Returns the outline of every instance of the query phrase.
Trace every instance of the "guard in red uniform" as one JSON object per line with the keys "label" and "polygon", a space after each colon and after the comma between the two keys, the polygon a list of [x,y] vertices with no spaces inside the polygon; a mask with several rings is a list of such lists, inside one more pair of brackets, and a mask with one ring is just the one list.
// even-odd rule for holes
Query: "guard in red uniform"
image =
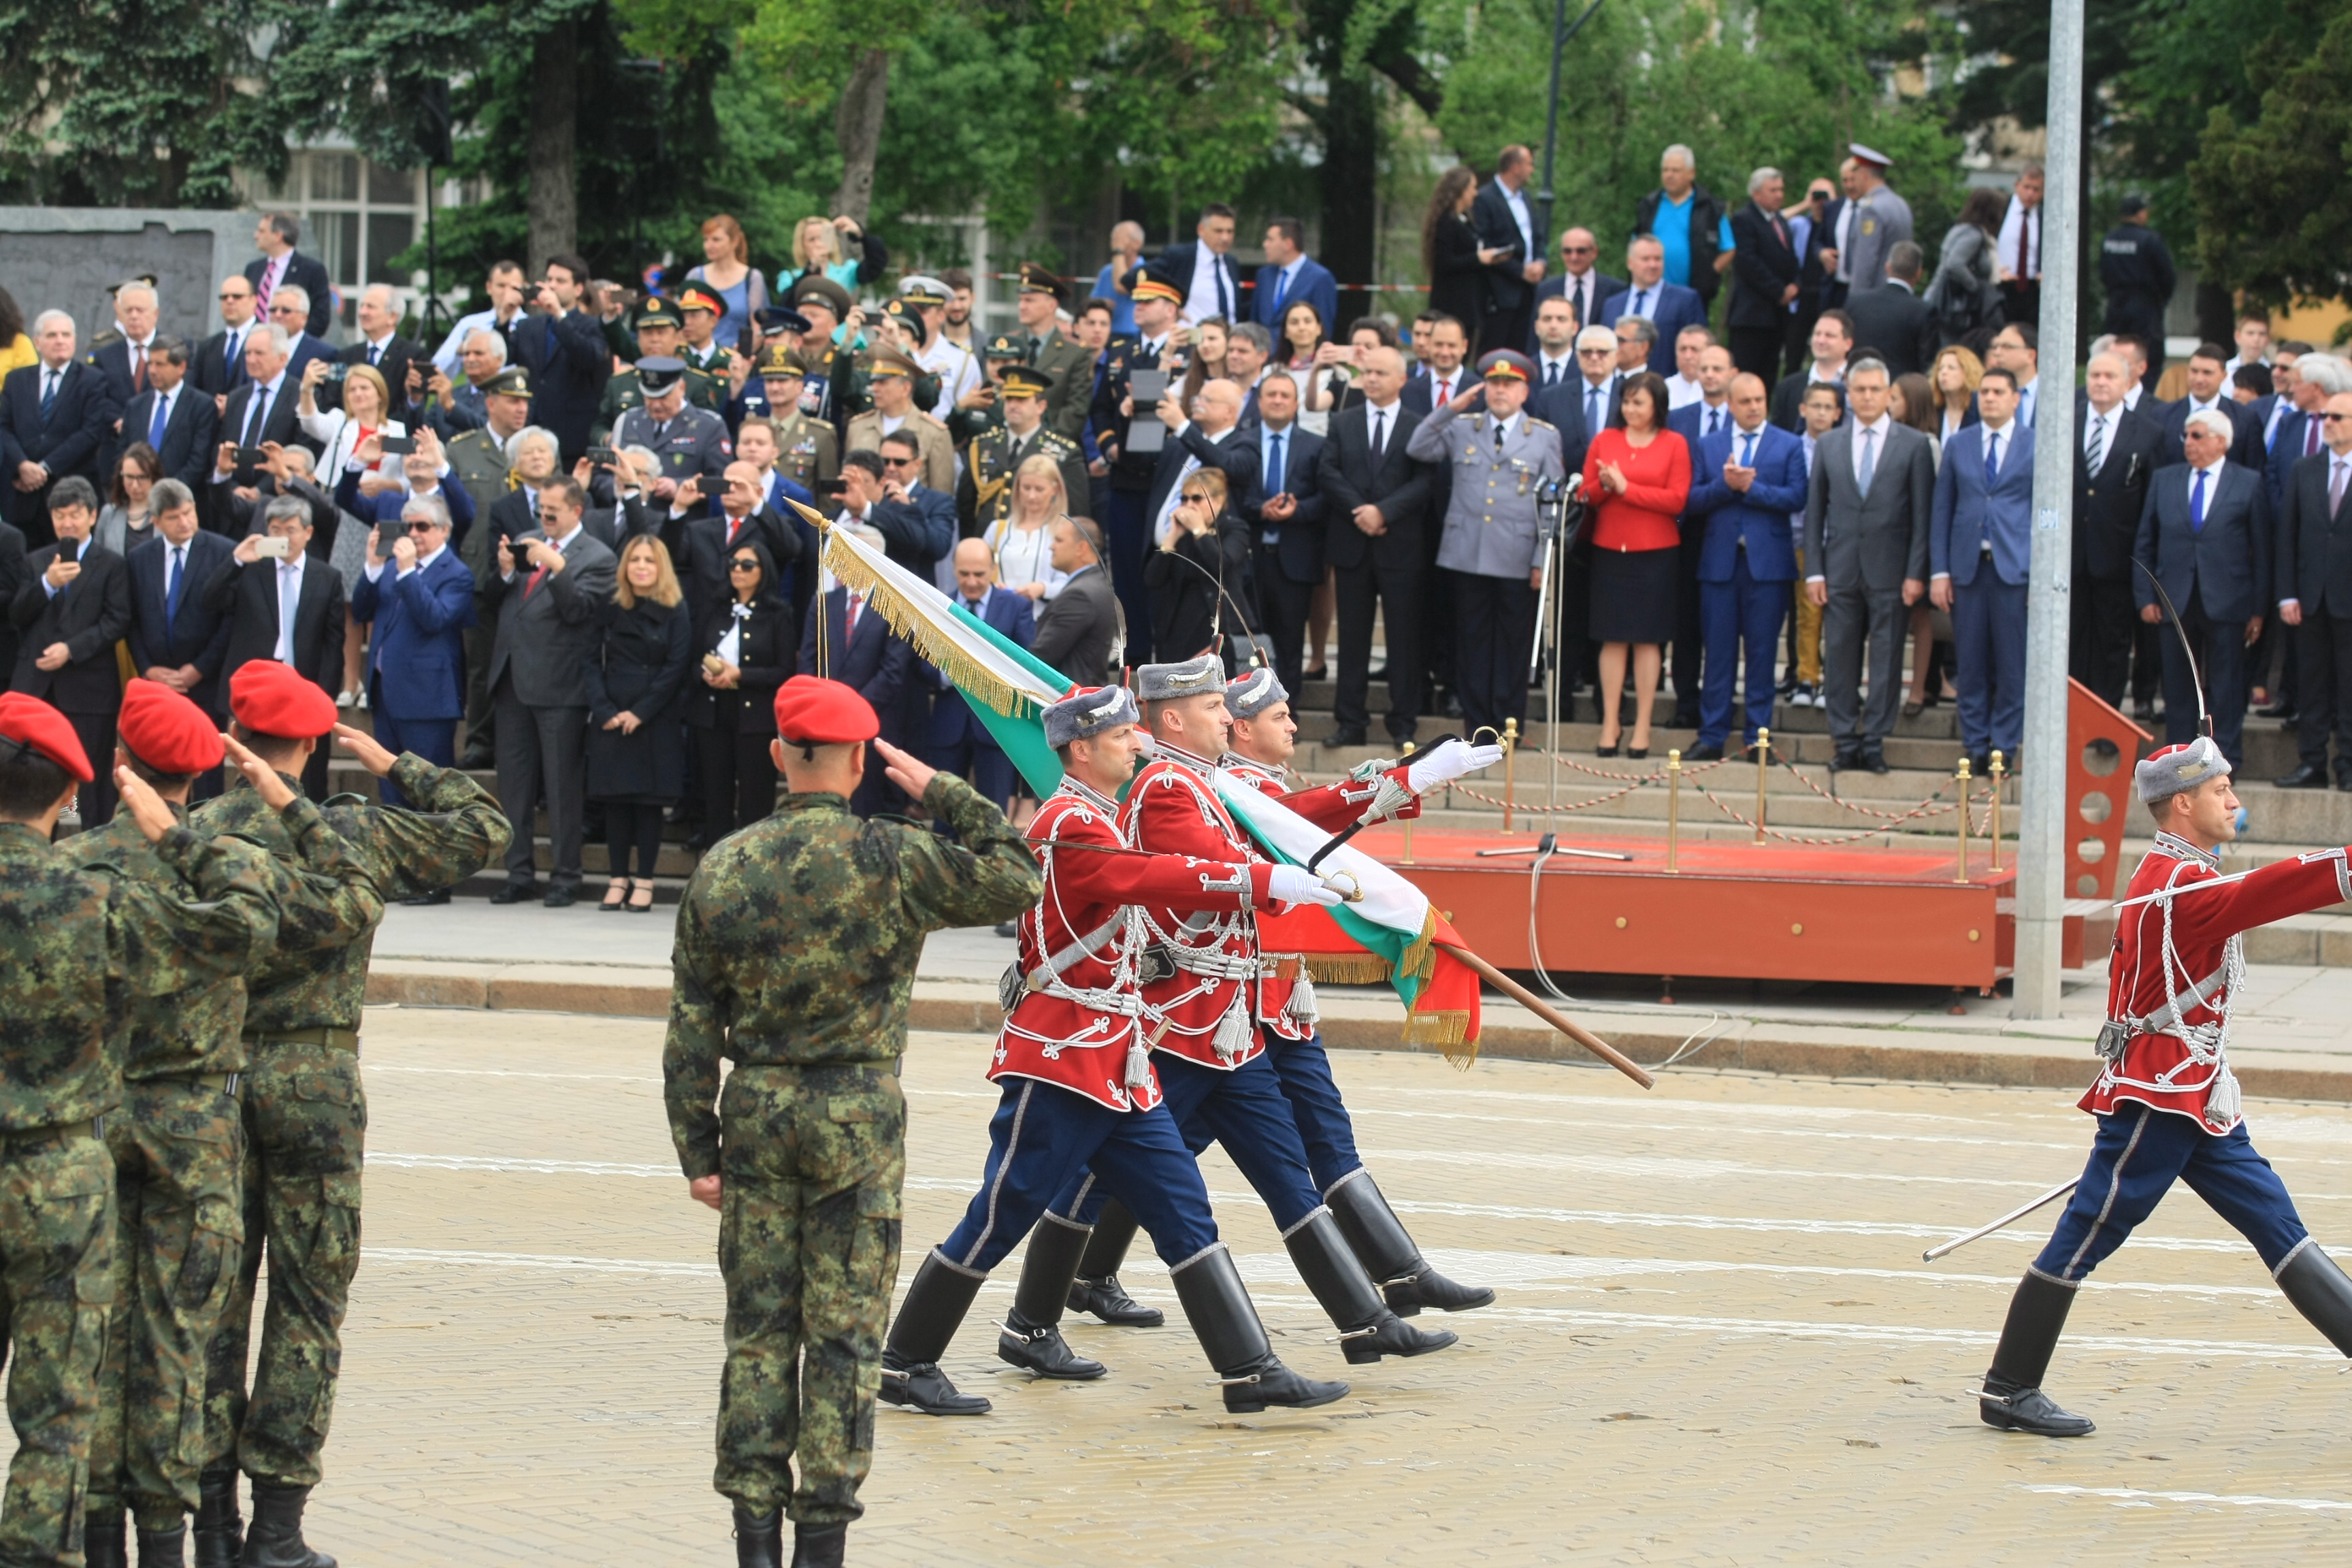
{"label": "guard in red uniform", "polygon": [[2080,1106],[2100,1119],[2092,1155],[2052,1238],[2016,1291],[1980,1399],[1980,1417],[1992,1426],[2053,1436],[2087,1436],[2094,1423],[2060,1408],[2040,1387],[2077,1288],[2150,1215],[2178,1178],[2249,1239],[2289,1301],[2340,1350],[2352,1356],[2352,1282],[2308,1236],[2281,1180],[2252,1144],[2240,1113],[2240,1091],[2226,1058],[2231,1015],[2243,978],[2245,930],[2352,899],[2346,848],[2317,851],[2230,878],[2219,873],[2219,847],[2235,837],[2238,806],[2226,758],[2210,736],[2159,750],[2137,764],[2135,784],[2158,823],[2156,844],[2135,874],[2118,914],[2107,1016],[2098,1044],[2105,1065]]}
{"label": "guard in red uniform", "polygon": [[[1454,1282],[1431,1268],[1358,1156],[1351,1123],[1318,1031],[1315,998],[1303,954],[1262,952],[1255,1019],[1307,1155],[1311,1180],[1357,1257],[1401,1317],[1415,1315],[1427,1306],[1455,1312],[1483,1307],[1496,1300],[1493,1289]],[[1287,783],[1297,731],[1286,692],[1271,668],[1260,668],[1226,685],[1226,707],[1232,721],[1228,747],[1217,764],[1318,826],[1338,833],[1353,824],[1416,816],[1426,791],[1501,762],[1501,747],[1440,744],[1408,765],[1370,762],[1334,784],[1293,792]],[[1097,1218],[1072,1300],[1073,1310],[1093,1311],[1108,1323],[1156,1322],[1159,1315],[1129,1300],[1116,1276],[1136,1222],[1112,1202]],[[1189,1126],[1186,1142],[1198,1152],[1211,1140]]]}
{"label": "guard in red uniform", "polygon": [[1298,868],[1131,851],[1112,797],[1149,751],[1131,695],[1121,688],[1077,691],[1045,712],[1046,736],[1063,757],[1066,776],[1027,830],[1045,871],[1042,901],[1019,921],[1019,959],[1004,979],[1006,1018],[988,1076],[1002,1086],[982,1184],[956,1230],[925,1258],[892,1326],[884,1354],[882,1399],[930,1415],[979,1415],[991,1408],[987,1399],[961,1394],[937,1364],[989,1272],[1025,1233],[1030,1236],[1023,1279],[997,1344],[1002,1360],[1043,1376],[1077,1380],[1102,1376],[1102,1364],[1072,1354],[1057,1330],[1088,1227],[1045,1211],[1055,1192],[1099,1179],[1141,1215],[1234,1412],[1320,1405],[1346,1395],[1349,1384],[1302,1378],[1276,1358],[1214,1224],[1204,1183],[1167,1109],[1146,1047],[1137,980],[1139,899],[1206,916],[1286,902],[1338,903],[1338,896]]}
{"label": "guard in red uniform", "polygon": [[[1260,1031],[1261,1020],[1287,1007],[1266,1005],[1256,921],[1251,905],[1213,916],[1149,905],[1137,910],[1142,934],[1141,1003],[1168,1107],[1190,1149],[1220,1143],[1264,1199],[1304,1283],[1340,1331],[1345,1354],[1354,1363],[1426,1353],[1456,1342],[1453,1333],[1420,1331],[1388,1305],[1312,1181],[1307,1152]],[[1222,659],[1213,654],[1181,663],[1139,667],[1136,680],[1151,728],[1156,759],[1135,778],[1122,814],[1129,838],[1144,850],[1241,863],[1265,863],[1220,801],[1212,781],[1230,732]],[[1117,1191],[1106,1193],[1084,1177],[1056,1195],[1047,1213],[1090,1226]]]}

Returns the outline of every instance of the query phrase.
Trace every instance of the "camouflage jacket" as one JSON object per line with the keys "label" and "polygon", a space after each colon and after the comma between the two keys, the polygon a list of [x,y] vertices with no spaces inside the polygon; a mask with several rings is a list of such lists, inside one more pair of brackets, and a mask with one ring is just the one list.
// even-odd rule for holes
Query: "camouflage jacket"
{"label": "camouflage jacket", "polygon": [[[240,856],[249,872],[262,881],[279,909],[275,955],[339,948],[374,928],[383,905],[364,866],[314,805],[299,796],[283,816],[301,863],[282,860],[242,837],[226,837],[216,841]],[[247,1065],[241,1033],[247,1008],[246,976],[237,972],[163,997],[134,997],[118,1024],[118,1056],[124,1079],[136,1081],[182,1075],[239,1071]],[[145,838],[127,813],[119,813],[107,826],[68,840],[64,850],[81,868],[194,896],[194,890]],[[187,807],[174,804],[174,816],[186,823]]]}
{"label": "camouflage jacket", "polygon": [[[416,812],[338,796],[320,810],[361,861],[383,900],[409,897],[456,884],[505,853],[511,829],[489,793],[464,773],[404,752],[390,775],[406,798],[420,804]],[[246,1029],[249,1034],[325,1026],[355,1030],[360,1024],[373,934],[382,916],[378,914],[341,945],[270,953],[248,973]],[[190,819],[201,830],[244,838],[265,847],[281,861],[299,859],[298,844],[253,790],[238,782],[226,795],[199,806]]]}
{"label": "camouflage jacket", "polygon": [[722,841],[703,857],[679,905],[673,953],[674,988],[664,1063],[669,1119],[683,1168],[689,1180],[719,1170],[719,1123],[714,1110],[722,1057],[742,1065],[888,1064],[903,1051],[912,982],[926,935],[936,929],[1001,922],[1025,911],[1042,893],[1041,875],[1022,835],[969,784],[942,771],[925,790],[923,807],[955,828],[960,844],[894,817],[859,820],[837,794],[787,795],[772,816]]}
{"label": "camouflage jacket", "polygon": [[121,1100],[121,1061],[109,1047],[131,1000],[169,997],[247,969],[268,952],[277,934],[277,910],[246,852],[174,826],[155,847],[156,858],[195,892],[78,868],[35,829],[21,823],[0,823],[0,1131],[30,1131],[79,1121],[105,1112]]}

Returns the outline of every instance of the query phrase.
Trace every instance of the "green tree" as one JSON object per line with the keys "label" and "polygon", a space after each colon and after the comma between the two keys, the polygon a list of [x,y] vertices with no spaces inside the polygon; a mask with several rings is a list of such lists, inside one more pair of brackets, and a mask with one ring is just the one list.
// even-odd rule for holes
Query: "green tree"
{"label": "green tree", "polygon": [[[2347,182],[2347,152],[2352,152],[2352,104],[2342,89],[2352,62],[2352,7],[2295,0],[2273,16],[2271,30],[2251,58],[2284,62],[2260,98],[2258,113],[2244,121],[2226,104],[2212,107],[2187,180],[2198,223],[2197,259],[2206,279],[2275,306],[2297,298],[2352,300],[2352,188]],[[2316,47],[2304,42],[2318,30]]]}

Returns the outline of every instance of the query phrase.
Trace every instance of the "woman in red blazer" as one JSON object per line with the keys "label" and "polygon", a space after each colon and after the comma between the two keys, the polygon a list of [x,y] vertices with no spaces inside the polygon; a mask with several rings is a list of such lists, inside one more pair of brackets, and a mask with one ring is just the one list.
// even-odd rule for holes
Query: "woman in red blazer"
{"label": "woman in red blazer", "polygon": [[1664,644],[1675,637],[1680,519],[1691,485],[1692,459],[1683,437],[1664,427],[1669,399],[1663,377],[1644,371],[1624,381],[1621,405],[1625,427],[1601,431],[1591,442],[1584,470],[1584,492],[1595,510],[1591,523],[1592,605],[1589,636],[1599,642],[1602,731],[1598,755],[1616,756],[1621,731],[1620,701],[1629,649],[1633,662],[1636,710],[1633,735],[1625,755],[1645,758]]}

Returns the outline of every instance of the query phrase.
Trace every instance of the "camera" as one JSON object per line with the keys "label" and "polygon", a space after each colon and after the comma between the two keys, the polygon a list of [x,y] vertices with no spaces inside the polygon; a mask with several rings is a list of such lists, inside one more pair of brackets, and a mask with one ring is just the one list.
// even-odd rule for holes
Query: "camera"
{"label": "camera", "polygon": [[379,438],[381,454],[389,457],[403,457],[413,454],[417,447],[414,437],[403,436],[385,436]]}
{"label": "camera", "polygon": [[845,480],[836,478],[832,479],[818,479],[814,486],[814,493],[821,496],[839,496],[845,493],[846,485]]}
{"label": "camera", "polygon": [[341,384],[347,380],[351,366],[340,362],[334,362],[331,363],[322,379],[331,384]]}
{"label": "camera", "polygon": [[586,460],[593,466],[602,467],[616,463],[618,459],[615,449],[609,447],[590,447],[585,453]]}

